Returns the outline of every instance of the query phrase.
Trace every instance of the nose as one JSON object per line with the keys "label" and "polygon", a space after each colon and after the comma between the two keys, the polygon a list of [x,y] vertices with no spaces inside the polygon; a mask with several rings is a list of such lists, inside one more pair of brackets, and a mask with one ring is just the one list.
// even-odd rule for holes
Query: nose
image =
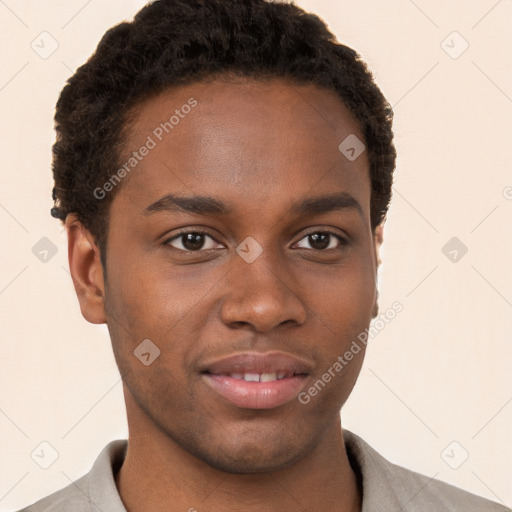
{"label": "nose", "polygon": [[225,282],[225,293],[220,312],[222,320],[227,326],[233,328],[248,327],[259,332],[264,332],[286,323],[301,325],[305,322],[307,310],[299,294],[299,287],[291,272],[286,270],[286,264],[277,256],[272,256],[269,251],[264,251],[250,264],[236,254]]}

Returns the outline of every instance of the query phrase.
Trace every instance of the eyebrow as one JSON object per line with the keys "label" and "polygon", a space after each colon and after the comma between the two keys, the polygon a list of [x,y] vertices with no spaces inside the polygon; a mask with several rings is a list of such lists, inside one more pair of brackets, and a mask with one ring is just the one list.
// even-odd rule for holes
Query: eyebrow
{"label": "eyebrow", "polygon": [[[204,215],[228,215],[234,211],[220,200],[210,196],[180,196],[173,194],[167,194],[147,207],[142,213],[146,216],[159,212],[180,212]],[[310,216],[319,215],[340,210],[355,210],[364,221],[366,217],[360,203],[351,195],[342,191],[341,193],[329,194],[306,198],[291,205],[291,213],[295,215]]]}

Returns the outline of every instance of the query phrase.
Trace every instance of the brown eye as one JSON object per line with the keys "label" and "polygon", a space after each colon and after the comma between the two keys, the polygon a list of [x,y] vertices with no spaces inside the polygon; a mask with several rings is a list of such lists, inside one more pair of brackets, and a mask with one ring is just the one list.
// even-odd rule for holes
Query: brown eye
{"label": "brown eye", "polygon": [[[311,249],[321,251],[335,249],[339,248],[345,245],[349,242],[344,238],[334,233],[321,231],[308,234],[301,240],[306,240],[310,245]],[[308,248],[306,247],[299,247],[302,248]]]}
{"label": "brown eye", "polygon": [[[218,244],[214,239],[205,232],[195,231],[190,231],[188,232],[183,232],[166,241],[165,244],[169,245],[178,250],[193,252],[210,249],[215,249]],[[209,238],[210,242],[205,248],[205,243]]]}

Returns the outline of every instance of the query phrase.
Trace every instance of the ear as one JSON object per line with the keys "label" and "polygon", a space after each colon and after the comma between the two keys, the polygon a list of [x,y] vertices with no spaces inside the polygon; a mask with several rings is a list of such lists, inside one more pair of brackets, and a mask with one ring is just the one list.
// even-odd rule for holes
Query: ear
{"label": "ear", "polygon": [[[380,255],[380,248],[383,242],[383,232],[384,222],[375,228],[374,235],[374,250],[375,262],[376,274],[375,278],[376,286],[377,288],[377,276],[378,268],[382,262]],[[378,315],[378,291],[376,288],[376,297],[373,311],[372,312],[372,318],[376,318]]]}
{"label": "ear", "polygon": [[378,267],[382,262],[380,255],[380,248],[383,242],[383,234],[384,222],[383,222],[375,228],[374,237],[375,254],[376,260],[376,268],[379,268]]}
{"label": "ear", "polygon": [[106,323],[105,306],[104,298],[105,292],[103,273],[100,257],[100,251],[96,244],[93,236],[74,215],[68,215],[65,222],[68,240],[68,258],[70,271],[75,290],[79,301],[82,314],[87,321],[96,324]]}

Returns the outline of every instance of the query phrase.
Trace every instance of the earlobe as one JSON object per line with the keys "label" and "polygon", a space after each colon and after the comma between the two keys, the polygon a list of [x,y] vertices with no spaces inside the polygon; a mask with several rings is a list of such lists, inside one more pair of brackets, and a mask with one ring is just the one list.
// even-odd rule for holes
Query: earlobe
{"label": "earlobe", "polygon": [[66,219],[66,228],[68,239],[68,258],[70,271],[82,314],[87,321],[96,324],[106,323],[104,296],[104,281],[99,249],[96,245],[94,238],[91,234],[75,216],[70,215]]}
{"label": "earlobe", "polygon": [[376,270],[375,282],[376,286],[376,296],[374,306],[372,313],[372,318],[377,318],[379,309],[378,302],[377,277],[378,268],[382,262],[380,255],[380,248],[383,241],[383,223],[375,228],[374,237],[375,270]]}
{"label": "earlobe", "polygon": [[372,319],[377,317],[378,315],[379,310],[378,299],[378,290],[376,290],[376,296],[374,305],[372,313]]}
{"label": "earlobe", "polygon": [[374,242],[376,262],[376,268],[379,268],[378,267],[382,262],[380,255],[380,248],[383,242],[383,230],[384,224],[382,223],[375,228],[374,238]]}

